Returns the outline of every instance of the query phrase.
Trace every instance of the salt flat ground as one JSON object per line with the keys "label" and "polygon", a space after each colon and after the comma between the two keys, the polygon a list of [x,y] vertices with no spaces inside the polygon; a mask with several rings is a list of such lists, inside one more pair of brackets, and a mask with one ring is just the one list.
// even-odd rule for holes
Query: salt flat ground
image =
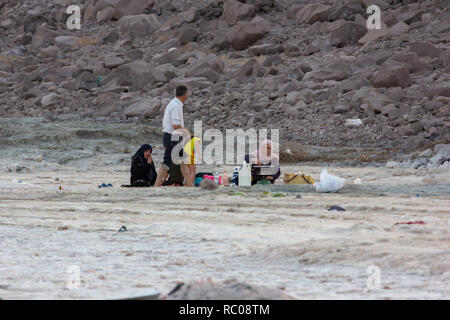
{"label": "salt flat ground", "polygon": [[[448,171],[422,171],[380,168],[328,168],[329,172],[346,178],[347,185],[337,194],[318,194],[309,186],[260,186],[252,188],[221,188],[215,191],[204,191],[197,188],[158,188],[137,189],[119,188],[129,180],[128,166],[109,166],[100,168],[93,167],[85,171],[73,168],[26,174],[8,173],[0,174],[0,299],[112,299],[138,295],[157,290],[166,295],[179,281],[195,281],[210,278],[214,281],[234,279],[281,289],[287,294],[299,299],[450,299],[450,175]],[[317,166],[299,167],[283,167],[284,172],[304,171],[318,178],[321,168]],[[379,267],[380,287],[374,287],[374,271],[369,266]],[[396,222],[420,221],[426,224],[393,226]],[[347,211],[327,211],[331,205],[339,205]],[[114,184],[113,188],[101,189],[96,187],[103,182]],[[72,282],[80,270],[81,285]],[[353,184],[354,178],[361,178],[362,184]],[[121,226],[126,226],[128,232],[117,232]],[[272,197],[277,193],[283,193],[286,197]],[[233,195],[238,190],[244,194]]]}

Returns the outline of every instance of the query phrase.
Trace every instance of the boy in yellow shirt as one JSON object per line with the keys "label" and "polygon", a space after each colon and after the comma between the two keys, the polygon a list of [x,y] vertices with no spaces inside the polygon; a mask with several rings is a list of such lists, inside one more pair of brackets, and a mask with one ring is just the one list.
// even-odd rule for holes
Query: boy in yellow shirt
{"label": "boy in yellow shirt", "polygon": [[197,160],[202,161],[202,154],[201,150],[202,146],[202,140],[199,138],[194,136],[188,141],[184,147],[184,152],[187,156],[187,163],[183,162],[188,167],[190,172],[189,177],[185,183],[185,186],[192,187],[194,186],[194,182],[196,173],[196,166],[195,161],[197,156]]}

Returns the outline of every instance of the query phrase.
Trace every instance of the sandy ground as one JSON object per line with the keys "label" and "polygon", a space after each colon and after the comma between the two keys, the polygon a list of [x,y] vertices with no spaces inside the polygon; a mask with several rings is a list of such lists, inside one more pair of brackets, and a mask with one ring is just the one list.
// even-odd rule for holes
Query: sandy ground
{"label": "sandy ground", "polygon": [[[197,188],[159,188],[137,189],[119,188],[129,180],[128,166],[113,165],[81,170],[67,167],[32,173],[0,173],[0,299],[113,299],[139,295],[157,290],[166,295],[179,281],[195,281],[210,278],[215,281],[235,279],[280,289],[298,299],[450,299],[450,175],[448,171],[422,171],[379,168],[328,168],[328,172],[346,178],[347,185],[337,194],[318,194],[309,186],[261,186],[250,188],[221,188],[215,191],[204,191]],[[296,167],[284,166],[283,172],[305,171],[318,179],[321,166]],[[373,265],[380,269],[380,287],[367,286],[368,278],[373,279]],[[77,267],[80,271],[81,284],[77,288],[67,289],[76,274]],[[423,225],[393,225],[397,222],[405,222],[423,220]],[[327,211],[331,205],[339,205],[347,211]],[[113,188],[97,189],[102,182],[114,184]],[[363,184],[353,184],[354,178],[360,178]],[[117,232],[121,226],[126,226],[128,232]],[[242,191],[244,195],[231,195],[236,190]],[[277,193],[283,193],[286,197],[272,197]],[[264,197],[264,191],[272,194]]]}

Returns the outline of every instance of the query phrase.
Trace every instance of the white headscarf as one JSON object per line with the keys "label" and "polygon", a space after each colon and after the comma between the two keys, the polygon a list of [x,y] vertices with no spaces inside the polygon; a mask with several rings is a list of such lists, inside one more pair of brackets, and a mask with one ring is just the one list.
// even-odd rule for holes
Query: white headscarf
{"label": "white headscarf", "polygon": [[279,168],[279,156],[272,152],[268,156],[264,147],[268,144],[273,150],[273,143],[269,140],[265,140],[257,151],[253,152],[249,154],[249,161],[252,162],[260,161],[262,165],[267,165],[271,164],[269,168],[261,168],[261,175],[274,175],[278,172]]}

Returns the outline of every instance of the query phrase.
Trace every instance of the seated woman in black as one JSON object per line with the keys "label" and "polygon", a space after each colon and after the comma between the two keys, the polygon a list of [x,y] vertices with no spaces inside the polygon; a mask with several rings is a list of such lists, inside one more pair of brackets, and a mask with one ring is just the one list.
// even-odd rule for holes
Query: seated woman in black
{"label": "seated woman in black", "polygon": [[153,186],[156,180],[157,175],[155,167],[153,162],[152,155],[152,147],[147,144],[143,144],[140,148],[132,158],[131,169],[131,177],[130,181],[131,187],[148,187]]}
{"label": "seated woman in black", "polygon": [[272,152],[272,142],[269,140],[265,140],[262,144],[260,149],[252,153],[245,155],[245,161],[251,165],[252,185],[256,184],[261,180],[266,180],[271,183],[274,184],[281,174],[279,162],[279,156]]}

